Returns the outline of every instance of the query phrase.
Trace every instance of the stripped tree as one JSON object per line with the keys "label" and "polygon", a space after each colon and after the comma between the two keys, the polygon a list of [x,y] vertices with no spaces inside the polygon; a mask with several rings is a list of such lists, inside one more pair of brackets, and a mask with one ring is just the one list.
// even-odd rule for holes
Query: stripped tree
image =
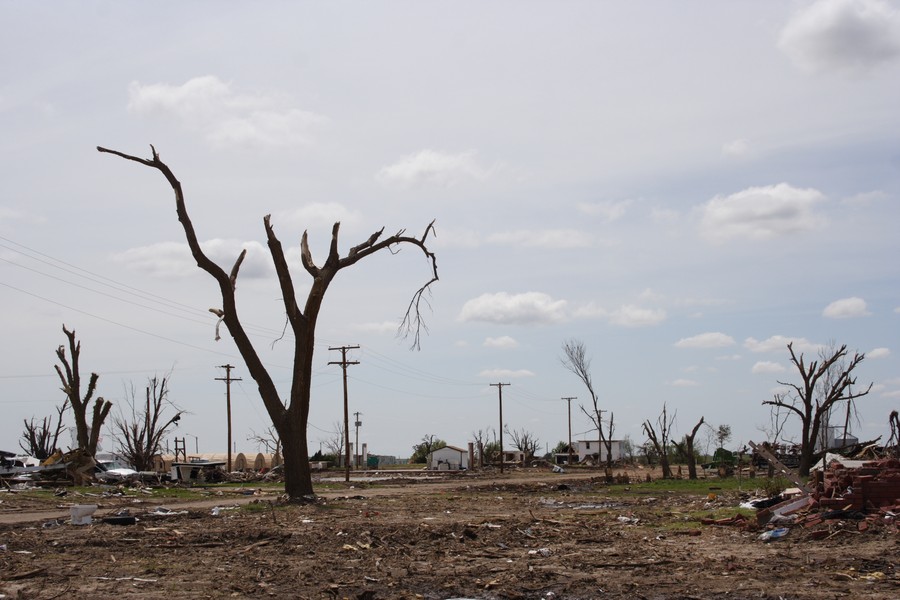
{"label": "stripped tree", "polygon": [[524,428],[520,430],[512,430],[507,426],[505,430],[512,440],[513,445],[518,451],[523,452],[526,461],[530,460],[534,458],[539,448],[540,441],[533,432],[528,431]]}
{"label": "stripped tree", "polygon": [[90,423],[87,419],[87,410],[93,396],[99,376],[96,372],[91,374],[83,397],[81,393],[80,361],[80,341],[76,341],[74,330],[70,332],[63,324],[63,332],[67,336],[71,362],[67,358],[65,345],[60,345],[57,349],[56,354],[62,366],[54,365],[62,386],[62,391],[66,394],[67,400],[72,409],[76,428],[76,440],[79,448],[92,457],[96,454],[101,428],[112,407],[111,403],[98,396],[94,403]]}
{"label": "stripped tree", "polygon": [[693,480],[697,479],[696,459],[695,448],[695,438],[700,428],[704,423],[704,417],[701,417],[698,423],[695,425],[690,434],[685,434],[681,442],[674,442],[680,453],[684,456],[688,467],[689,479]]}
{"label": "stripped tree", "polygon": [[[598,434],[599,444],[606,448],[606,463],[605,476],[608,481],[612,481],[612,465],[613,461],[612,448],[612,438],[614,434],[614,414],[609,411],[601,410],[598,397],[593,385],[590,369],[591,361],[587,354],[586,348],[583,342],[572,338],[563,344],[564,355],[561,360],[564,367],[579,378],[587,389],[591,399],[590,409],[580,404],[580,409],[591,421]],[[604,432],[603,412],[609,412],[608,424]],[[598,451],[598,462],[603,454]]]}
{"label": "stripped tree", "polygon": [[25,427],[19,444],[21,449],[30,456],[42,461],[50,456],[58,447],[59,437],[63,430],[63,416],[68,404],[68,398],[66,398],[61,406],[57,408],[57,418],[55,428],[52,417],[45,417],[40,423],[36,423],[34,417],[29,420],[24,420]]}
{"label": "stripped tree", "polygon": [[267,242],[279,283],[284,310],[294,338],[292,380],[287,403],[283,404],[276,386],[238,316],[235,289],[238,272],[247,250],[241,252],[229,273],[209,258],[203,251],[187,211],[181,184],[151,145],[152,157],[147,159],[99,147],[98,151],[112,154],[157,170],[166,178],[175,195],[177,214],[193,257],[199,267],[213,277],[218,285],[223,304],[221,308],[210,309],[225,325],[257,386],[262,401],[281,440],[284,457],[285,491],[291,501],[300,501],[314,497],[307,443],[307,432],[316,324],[326,291],[338,272],[382,250],[396,253],[401,245],[409,245],[420,249],[429,264],[431,277],[412,295],[400,327],[401,334],[413,337],[413,348],[419,348],[420,334],[425,328],[420,309],[425,295],[438,279],[436,257],[426,245],[427,236],[435,231],[431,222],[420,237],[407,236],[404,229],[382,240],[383,228],[341,256],[338,247],[339,222],[333,225],[328,255],[321,267],[315,264],[305,230],[301,239],[301,263],[312,280],[304,306],[300,306],[283,248],[273,229],[269,214],[262,218]]}
{"label": "stripped tree", "polygon": [[774,398],[762,403],[785,411],[799,418],[801,423],[800,460],[798,470],[799,476],[807,476],[815,461],[815,443],[823,426],[827,426],[828,414],[841,402],[851,402],[868,394],[872,388],[871,382],[864,390],[853,392],[852,387],[857,383],[852,371],[864,360],[865,355],[857,352],[847,362],[848,353],[847,346],[843,345],[820,355],[820,360],[814,360],[807,365],[801,352],[798,357],[793,348],[793,343],[789,343],[787,347],[791,357],[791,362],[796,368],[801,378],[801,383],[777,382],[791,390],[784,393],[775,394]]}
{"label": "stripped tree", "polygon": [[646,420],[642,425],[644,431],[656,452],[661,466],[663,479],[668,479],[672,478],[672,473],[668,454],[669,450],[669,442],[676,415],[668,416],[665,402],[661,413],[657,419],[658,433],[650,421]]}
{"label": "stripped tree", "polygon": [[[121,410],[112,419],[112,429],[120,447],[119,452],[135,470],[142,471],[152,471],[154,457],[160,453],[162,440],[169,429],[177,424],[184,412],[173,405],[169,399],[168,378],[154,376],[147,381],[144,402],[138,402],[133,386],[130,392],[130,397],[127,401],[130,415]],[[167,407],[173,408],[175,412],[169,419],[164,416]]]}

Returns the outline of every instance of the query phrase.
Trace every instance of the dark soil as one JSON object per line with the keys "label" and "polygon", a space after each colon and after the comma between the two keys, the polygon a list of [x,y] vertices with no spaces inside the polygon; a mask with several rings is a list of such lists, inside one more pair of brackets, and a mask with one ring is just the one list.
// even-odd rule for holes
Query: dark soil
{"label": "dark soil", "polygon": [[[165,505],[186,515],[155,516],[153,504],[104,499],[92,525],[76,526],[51,518],[0,523],[0,598],[196,598],[257,597],[373,600],[402,599],[495,599],[698,598],[777,599],[864,598],[880,600],[900,598],[898,530],[896,522],[874,521],[863,532],[856,521],[829,521],[813,529],[799,526],[777,541],[763,543],[755,527],[699,525],[697,514],[738,507],[738,497],[667,494],[615,494],[595,480],[532,473],[525,477],[510,474],[501,480],[459,478],[440,483],[406,483],[323,492],[316,504],[280,506],[275,498],[225,494],[204,504]],[[116,526],[101,520],[127,506],[137,523]],[[16,495],[4,493],[0,507],[8,515],[38,506],[15,507]],[[249,504],[233,508],[236,498]]]}

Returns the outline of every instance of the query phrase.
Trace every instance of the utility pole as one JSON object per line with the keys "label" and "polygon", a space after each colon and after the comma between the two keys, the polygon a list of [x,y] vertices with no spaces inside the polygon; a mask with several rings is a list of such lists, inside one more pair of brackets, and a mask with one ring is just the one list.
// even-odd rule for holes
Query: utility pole
{"label": "utility pole", "polygon": [[327,364],[337,364],[341,365],[343,372],[343,392],[344,414],[345,450],[345,482],[349,482],[350,478],[350,449],[349,426],[348,396],[347,383],[347,366],[359,364],[359,361],[347,361],[347,351],[351,349],[359,349],[358,345],[351,346],[329,347],[329,351],[340,350],[342,354],[342,361],[331,361]]}
{"label": "utility pole", "polygon": [[359,435],[359,429],[362,424],[358,417],[362,414],[358,411],[354,413],[355,417],[355,427],[356,433],[355,440],[355,449],[354,454],[355,460],[354,460],[357,471],[360,467],[360,458]]}
{"label": "utility pole", "polygon": [[571,465],[572,455],[572,449],[571,408],[571,400],[578,398],[576,397],[564,397],[560,399],[567,400],[568,406],[568,464]]}
{"label": "utility pole", "polygon": [[503,433],[503,422],[502,399],[502,390],[503,386],[509,386],[509,383],[497,383],[488,385],[498,387],[499,411],[500,425],[499,434],[500,456],[500,471],[502,475],[504,471]]}
{"label": "utility pole", "polygon": [[227,370],[225,378],[216,378],[216,380],[225,381],[226,385],[227,422],[227,434],[228,438],[227,449],[227,471],[230,473],[232,469],[232,431],[231,408],[231,399],[230,390],[232,381],[241,381],[241,378],[231,378],[231,371],[235,366],[228,364],[218,366]]}

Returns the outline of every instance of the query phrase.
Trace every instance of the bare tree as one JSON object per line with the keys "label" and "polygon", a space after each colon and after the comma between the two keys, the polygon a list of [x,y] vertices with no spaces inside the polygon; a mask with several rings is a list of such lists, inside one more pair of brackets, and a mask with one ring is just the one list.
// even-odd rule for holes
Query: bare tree
{"label": "bare tree", "polygon": [[42,461],[50,456],[58,447],[59,436],[63,430],[63,416],[68,404],[68,397],[59,408],[57,407],[57,418],[55,427],[53,428],[52,417],[45,417],[40,424],[35,423],[34,416],[30,420],[24,420],[25,429],[19,442],[20,448],[30,456]]}
{"label": "bare tree", "polygon": [[[145,389],[145,398],[143,402],[138,402],[133,385],[127,399],[129,414],[125,414],[121,409],[112,417],[112,428],[121,454],[137,471],[148,471],[153,469],[154,457],[160,453],[162,440],[169,429],[177,424],[184,412],[173,405],[169,399],[168,378],[154,376],[148,379],[148,384]],[[167,419],[164,415],[167,408],[173,408],[176,413]]]}
{"label": "bare tree", "polygon": [[663,478],[667,479],[672,478],[672,473],[668,453],[669,440],[676,415],[668,417],[666,404],[664,403],[662,411],[657,419],[658,433],[651,422],[647,420],[643,423],[642,427],[644,431],[656,452],[662,469]]}
{"label": "bare tree", "polygon": [[340,457],[344,455],[345,436],[343,423],[340,421],[335,421],[333,425],[333,429],[331,437],[327,438],[323,441],[328,454],[336,457]]}
{"label": "bare tree", "polygon": [[175,195],[177,214],[193,256],[199,267],[213,277],[218,284],[223,304],[221,308],[211,309],[225,324],[258,388],[261,399],[282,442],[284,455],[285,490],[288,498],[297,502],[314,496],[307,442],[307,432],[316,324],[326,291],[338,272],[382,250],[396,253],[403,244],[420,249],[429,264],[431,276],[412,296],[401,324],[401,333],[413,337],[413,347],[418,348],[424,324],[420,309],[426,294],[438,279],[436,257],[426,246],[427,235],[434,232],[433,222],[428,225],[421,237],[406,236],[405,229],[381,240],[383,228],[341,256],[338,247],[339,222],[333,225],[328,255],[321,267],[314,262],[306,230],[301,237],[301,264],[312,279],[304,306],[300,306],[283,248],[273,229],[269,214],[262,218],[268,245],[279,283],[283,305],[294,339],[292,381],[287,406],[283,404],[275,384],[238,316],[235,289],[238,272],[246,251],[241,252],[229,274],[204,253],[186,209],[182,186],[168,166],[162,162],[156,150],[151,146],[152,158],[145,159],[100,147],[96,149],[158,170],[167,180]]}
{"label": "bare tree", "polygon": [[56,354],[62,366],[54,365],[68,402],[71,407],[75,421],[77,442],[79,447],[92,457],[96,454],[101,428],[112,407],[112,403],[99,396],[94,403],[90,424],[87,420],[87,409],[94,394],[99,376],[96,372],[91,374],[85,394],[81,396],[80,357],[80,341],[76,341],[75,332],[69,330],[63,325],[63,331],[68,340],[68,345],[71,358],[71,364],[67,358],[65,345],[61,345],[56,349]]}
{"label": "bare tree", "polygon": [[540,442],[533,432],[530,432],[524,429],[518,430],[512,430],[507,426],[505,429],[506,433],[511,437],[514,447],[525,454],[525,460],[529,460],[533,458],[538,451]]}
{"label": "bare tree", "polygon": [[[776,394],[772,400],[764,401],[763,404],[784,409],[798,417],[801,422],[800,457],[798,472],[800,476],[807,476],[814,462],[815,456],[815,444],[824,420],[835,405],[841,402],[850,402],[868,394],[872,387],[871,382],[863,391],[853,392],[850,387],[857,383],[852,371],[865,359],[864,354],[856,353],[846,363],[842,360],[848,356],[847,346],[843,345],[819,360],[806,364],[802,352],[798,357],[793,348],[793,343],[789,343],[787,347],[791,356],[791,362],[798,370],[801,380],[799,384],[778,381],[792,390],[785,393]],[[825,386],[820,383],[828,382]]]}
{"label": "bare tree", "polygon": [[696,458],[694,446],[694,441],[698,431],[704,423],[704,419],[702,416],[699,422],[695,425],[690,434],[685,434],[683,438],[682,442],[674,442],[676,446],[684,456],[688,467],[689,479],[693,480],[697,479]]}
{"label": "bare tree", "polygon": [[276,431],[273,426],[268,426],[264,432],[259,434],[251,430],[250,434],[247,438],[248,441],[256,443],[258,449],[266,453],[280,456],[281,452],[281,442]]}
{"label": "bare tree", "polygon": [[[606,448],[606,475],[608,479],[612,477],[612,440],[614,433],[614,413],[607,411],[601,410],[598,397],[593,386],[590,370],[591,361],[587,354],[584,343],[575,339],[570,339],[563,344],[564,357],[561,359],[562,365],[579,378],[588,390],[592,402],[590,410],[580,405],[582,412],[590,419],[598,433],[599,443]],[[609,412],[608,425],[604,425],[603,412]]]}
{"label": "bare tree", "polygon": [[[478,454],[479,460],[479,467],[484,468],[485,463],[490,464],[490,460],[486,454],[486,449],[490,442],[489,437],[492,428],[488,427],[487,428],[478,430],[472,433],[472,437],[474,441]],[[494,432],[494,438],[496,438],[496,432]]]}

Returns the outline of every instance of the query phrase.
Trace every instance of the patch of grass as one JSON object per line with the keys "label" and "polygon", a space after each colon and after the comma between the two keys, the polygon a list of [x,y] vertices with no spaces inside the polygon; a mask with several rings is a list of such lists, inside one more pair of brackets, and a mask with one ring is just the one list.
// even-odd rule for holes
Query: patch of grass
{"label": "patch of grass", "polygon": [[627,484],[611,484],[608,489],[610,495],[654,495],[673,494],[696,495],[705,496],[711,493],[734,492],[748,487],[747,480],[740,482],[735,478],[728,478],[720,479],[699,479],[695,480],[685,479],[654,480],[650,482],[642,482]]}

